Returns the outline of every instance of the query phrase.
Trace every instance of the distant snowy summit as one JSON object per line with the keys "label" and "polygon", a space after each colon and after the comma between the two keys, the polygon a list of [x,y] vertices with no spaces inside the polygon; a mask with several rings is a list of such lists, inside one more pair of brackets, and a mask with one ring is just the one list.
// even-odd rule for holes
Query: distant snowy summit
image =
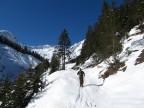
{"label": "distant snowy summit", "polygon": [[[33,51],[35,51],[39,54],[47,59],[51,60],[52,57],[54,53],[58,52],[58,45],[53,46],[47,45],[41,45],[37,46],[30,46],[30,49]],[[70,59],[74,59],[80,55],[83,43],[84,43],[84,39],[83,41],[81,41],[77,43],[76,43],[69,48],[70,52],[71,52],[70,57]]]}
{"label": "distant snowy summit", "polygon": [[41,45],[37,46],[31,46],[29,47],[31,50],[36,52],[45,58],[49,60],[51,60],[52,57],[54,52],[55,52],[59,49],[55,46],[45,45]]}

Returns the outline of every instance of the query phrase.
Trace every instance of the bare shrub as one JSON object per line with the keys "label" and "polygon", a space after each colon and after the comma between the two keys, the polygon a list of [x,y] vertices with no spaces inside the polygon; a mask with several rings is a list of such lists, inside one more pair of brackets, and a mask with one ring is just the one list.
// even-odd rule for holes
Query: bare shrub
{"label": "bare shrub", "polygon": [[[113,61],[107,60],[107,63],[109,63],[109,66],[106,72],[102,75],[100,76],[104,79],[105,79],[111,75],[112,75],[116,74],[119,69],[120,68],[125,66],[125,63],[124,62],[120,62],[120,58],[119,60],[118,57],[114,57]],[[123,68],[121,68],[125,70],[126,68],[127,67]]]}
{"label": "bare shrub", "polygon": [[144,62],[144,49],[142,52],[136,60],[135,66],[136,65]]}

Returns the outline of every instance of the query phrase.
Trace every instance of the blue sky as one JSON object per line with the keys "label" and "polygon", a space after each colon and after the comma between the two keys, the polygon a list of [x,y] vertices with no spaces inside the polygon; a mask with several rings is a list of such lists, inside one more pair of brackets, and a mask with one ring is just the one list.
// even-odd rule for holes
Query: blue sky
{"label": "blue sky", "polygon": [[[14,34],[19,41],[24,44],[31,45],[43,45],[47,44],[52,45],[56,45],[58,42],[58,38],[64,28],[67,28],[72,44],[73,44],[80,41],[84,39],[87,29],[88,25],[91,25],[95,23],[99,16],[101,11],[101,8],[103,0],[0,0],[0,29],[3,30],[7,30]],[[123,0],[118,0],[119,3]]]}

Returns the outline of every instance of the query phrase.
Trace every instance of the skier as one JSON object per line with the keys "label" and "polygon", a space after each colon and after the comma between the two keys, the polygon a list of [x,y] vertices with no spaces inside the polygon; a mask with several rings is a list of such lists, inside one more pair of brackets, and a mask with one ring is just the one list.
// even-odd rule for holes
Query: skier
{"label": "skier", "polygon": [[80,87],[83,87],[84,79],[85,74],[82,70],[81,67],[77,74],[78,75],[79,75]]}

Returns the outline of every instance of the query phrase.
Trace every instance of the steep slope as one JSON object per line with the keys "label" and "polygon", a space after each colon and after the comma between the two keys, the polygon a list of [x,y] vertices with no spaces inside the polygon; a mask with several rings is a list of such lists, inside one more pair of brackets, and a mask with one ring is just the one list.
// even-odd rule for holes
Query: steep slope
{"label": "steep slope", "polygon": [[127,39],[124,39],[122,43],[123,45],[123,51],[118,55],[120,59],[120,61],[125,63],[126,68],[125,70],[119,69],[117,73],[108,77],[108,78],[104,80],[98,77],[102,74],[107,70],[109,66],[106,62],[102,62],[102,63],[92,68],[88,68],[83,70],[85,73],[85,81],[83,89],[79,87],[79,80],[77,75],[77,71],[70,69],[68,69],[64,71],[58,71],[49,76],[46,75],[47,85],[45,89],[34,97],[34,98],[31,102],[27,107],[28,108],[143,108],[144,104],[144,91],[143,93],[144,87],[144,71],[143,73],[144,67],[144,60],[141,58],[144,56],[139,56],[142,52],[144,49],[144,34],[136,33],[137,26],[131,30],[129,34],[131,36]]}
{"label": "steep slope", "polygon": [[[39,62],[40,64],[40,61],[34,57],[30,55],[24,54],[20,52],[17,51],[11,47],[8,46],[4,44],[0,43],[0,80],[1,78],[1,77],[6,75],[7,76],[12,78],[17,75],[17,73],[21,71],[29,68],[31,64],[34,68]],[[0,36],[2,36],[17,44],[22,45],[21,43],[17,41],[15,37],[9,32],[5,30],[0,30]]]}
{"label": "steep slope", "polygon": [[80,55],[83,44],[85,40],[81,41],[80,42],[75,44],[70,47],[70,53],[71,51],[70,59],[74,59]]}

